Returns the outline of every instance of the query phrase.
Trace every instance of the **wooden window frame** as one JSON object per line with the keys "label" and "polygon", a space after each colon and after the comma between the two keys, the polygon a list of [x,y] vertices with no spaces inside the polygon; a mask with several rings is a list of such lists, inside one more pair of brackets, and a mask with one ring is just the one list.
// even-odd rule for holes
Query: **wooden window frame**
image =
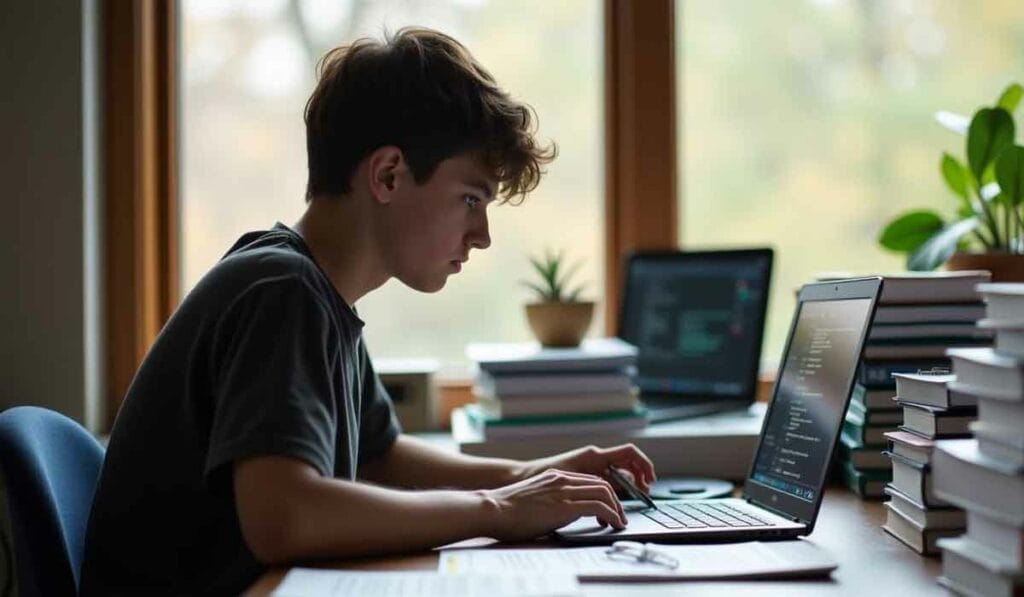
{"label": "wooden window frame", "polygon": [[618,316],[624,262],[632,252],[639,250],[669,250],[678,248],[675,73],[674,40],[674,0],[605,0],[605,120],[606,174],[605,327],[607,335],[617,335]]}
{"label": "wooden window frame", "polygon": [[177,56],[177,3],[170,0],[108,0],[103,3],[104,155],[105,216],[104,223],[106,374],[106,423],[110,426],[140,362],[179,301],[178,213]]}
{"label": "wooden window frame", "polygon": [[[105,191],[105,281],[107,422],[111,425],[138,365],[179,301],[178,193],[178,3],[171,0],[105,0],[103,8],[105,119],[104,129]],[[605,331],[616,334],[622,264],[631,252],[644,249],[672,249],[677,248],[674,0],[604,0],[605,77]]]}

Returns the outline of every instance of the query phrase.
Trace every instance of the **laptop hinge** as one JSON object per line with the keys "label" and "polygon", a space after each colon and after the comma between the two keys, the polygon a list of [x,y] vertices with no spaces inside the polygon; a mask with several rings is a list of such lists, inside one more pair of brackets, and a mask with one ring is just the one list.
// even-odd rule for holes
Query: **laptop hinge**
{"label": "laptop hinge", "polygon": [[744,495],[743,498],[747,503],[757,506],[757,507],[768,511],[782,518],[801,524],[807,524],[806,522],[801,520],[797,517],[783,511],[777,509]]}

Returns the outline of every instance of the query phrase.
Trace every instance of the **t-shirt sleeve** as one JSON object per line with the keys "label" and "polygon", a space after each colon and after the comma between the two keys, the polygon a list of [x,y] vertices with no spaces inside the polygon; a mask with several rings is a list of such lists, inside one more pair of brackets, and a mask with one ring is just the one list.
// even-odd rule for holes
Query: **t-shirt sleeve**
{"label": "t-shirt sleeve", "polygon": [[337,420],[332,374],[340,345],[327,308],[301,278],[288,276],[260,281],[249,287],[227,310],[218,327],[213,357],[214,403],[209,445],[205,466],[207,481],[224,465],[246,457],[262,455],[280,455],[293,457],[308,463],[324,476],[333,475]]}
{"label": "t-shirt sleeve", "polygon": [[360,426],[359,465],[372,460],[387,451],[401,432],[401,428],[394,411],[392,400],[375,370],[363,344],[361,342],[361,362],[363,369],[362,405]]}

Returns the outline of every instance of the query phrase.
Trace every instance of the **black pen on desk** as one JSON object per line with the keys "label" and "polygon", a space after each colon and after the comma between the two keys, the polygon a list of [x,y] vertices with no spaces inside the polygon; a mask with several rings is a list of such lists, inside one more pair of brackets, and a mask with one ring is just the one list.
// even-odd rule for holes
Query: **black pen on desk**
{"label": "black pen on desk", "polygon": [[641,501],[648,507],[657,510],[658,508],[654,501],[646,494],[638,488],[626,477],[613,466],[609,466],[607,470],[610,477],[632,497]]}

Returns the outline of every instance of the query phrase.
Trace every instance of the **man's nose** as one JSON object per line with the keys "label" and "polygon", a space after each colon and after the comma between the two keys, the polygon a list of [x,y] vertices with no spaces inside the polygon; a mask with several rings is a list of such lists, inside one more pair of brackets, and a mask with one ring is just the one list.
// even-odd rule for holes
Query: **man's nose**
{"label": "man's nose", "polygon": [[491,239],[489,235],[489,225],[486,213],[481,219],[480,223],[475,226],[471,230],[468,245],[472,248],[483,250],[489,247],[491,243]]}

